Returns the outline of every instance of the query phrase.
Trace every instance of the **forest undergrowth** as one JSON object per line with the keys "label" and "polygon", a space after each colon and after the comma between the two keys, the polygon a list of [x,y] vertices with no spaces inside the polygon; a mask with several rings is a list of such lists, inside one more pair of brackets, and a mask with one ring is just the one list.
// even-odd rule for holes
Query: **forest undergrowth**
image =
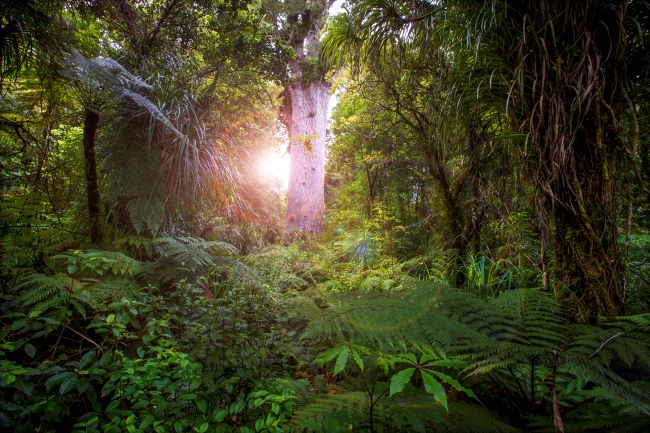
{"label": "forest undergrowth", "polygon": [[[267,432],[420,431],[479,432],[553,431],[553,417],[560,417],[566,431],[643,431],[649,427],[650,317],[647,313],[609,319],[599,324],[576,324],[548,292],[521,285],[523,272],[507,261],[496,261],[482,255],[469,255],[460,269],[453,254],[436,249],[406,260],[381,252],[387,241],[366,230],[342,234],[328,242],[265,247],[250,255],[239,255],[233,245],[191,237],[124,237],[105,249],[31,249],[3,242],[0,367],[0,423],[6,431],[143,432]],[[465,284],[454,289],[460,271],[465,275]]]}

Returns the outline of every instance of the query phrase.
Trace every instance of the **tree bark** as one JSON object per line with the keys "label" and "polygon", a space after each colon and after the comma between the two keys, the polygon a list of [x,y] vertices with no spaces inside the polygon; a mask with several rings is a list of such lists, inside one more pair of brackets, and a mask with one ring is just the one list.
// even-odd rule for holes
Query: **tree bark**
{"label": "tree bark", "polygon": [[[596,322],[603,316],[615,316],[625,313],[624,275],[626,270],[617,245],[617,217],[618,197],[616,185],[624,148],[620,140],[626,40],[624,24],[628,1],[622,0],[605,4],[597,1],[569,2],[557,0],[542,2],[518,1],[511,3],[501,14],[509,17],[497,26],[502,38],[513,42],[504,46],[501,55],[517,74],[517,90],[512,92],[512,115],[528,133],[537,156],[537,170],[535,177],[542,221],[547,221],[553,253],[553,283],[557,299],[569,309],[579,322]],[[521,22],[526,25],[522,34]]]}
{"label": "tree bark", "polygon": [[291,237],[298,233],[318,234],[321,230],[324,206],[324,172],[327,105],[329,101],[329,84],[322,80],[310,82],[307,86],[295,85],[288,88],[292,108],[289,126],[290,152],[291,157],[290,174],[287,196],[287,207],[285,225],[285,237]]}
{"label": "tree bark", "polygon": [[98,189],[96,159],[95,154],[95,145],[99,119],[99,114],[88,107],[85,111],[83,135],[84,158],[89,224],[89,230],[90,238],[92,243],[97,243],[101,240],[100,231],[100,215],[99,208],[100,198]]}
{"label": "tree bark", "polygon": [[297,3],[296,8],[287,15],[286,39],[295,52],[295,59],[289,62],[291,73],[285,86],[284,97],[284,111],[280,114],[289,132],[289,150],[291,157],[284,239],[289,240],[302,235],[316,235],[322,230],[324,203],[324,172],[327,113],[329,98],[329,84],[325,79],[325,71],[318,59],[320,30],[333,0],[326,0],[323,4]]}

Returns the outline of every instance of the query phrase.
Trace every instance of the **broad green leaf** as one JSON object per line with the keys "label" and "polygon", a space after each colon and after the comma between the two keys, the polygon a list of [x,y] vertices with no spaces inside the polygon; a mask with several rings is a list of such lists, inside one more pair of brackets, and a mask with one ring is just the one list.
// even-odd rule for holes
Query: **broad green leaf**
{"label": "broad green leaf", "polygon": [[113,356],[113,352],[114,351],[110,350],[105,352],[102,356],[99,361],[99,366],[103,367],[107,366],[112,360]]}
{"label": "broad green leaf", "polygon": [[77,382],[78,379],[76,375],[72,375],[62,382],[59,388],[59,394],[64,394],[71,390]]}
{"label": "broad green leaf", "polygon": [[218,422],[220,422],[224,420],[228,414],[228,411],[225,409],[221,409],[219,410],[215,410],[215,412],[213,414],[213,419]]}
{"label": "broad green leaf", "polygon": [[85,307],[80,303],[78,302],[74,302],[74,301],[71,303],[75,310],[76,311],[83,317],[85,318],[87,314]]}
{"label": "broad green leaf", "polygon": [[345,347],[339,354],[335,364],[334,371],[333,370],[334,375],[336,375],[340,373],[345,367],[347,363],[349,354],[349,348]]}
{"label": "broad green leaf", "polygon": [[207,410],[207,404],[205,400],[199,400],[195,403],[197,404],[197,408],[203,413],[205,414]]}
{"label": "broad green leaf", "polygon": [[256,420],[255,425],[255,430],[259,432],[260,431],[264,428],[265,422],[265,420],[260,418],[261,419]]}
{"label": "broad green leaf", "polygon": [[68,371],[64,371],[56,374],[50,377],[46,382],[46,386],[49,385],[53,385],[62,382],[70,377],[74,376],[74,373]]}
{"label": "broad green leaf", "polygon": [[230,413],[233,414],[237,414],[242,412],[245,406],[245,402],[241,401],[236,401],[230,405]]}
{"label": "broad green leaf", "polygon": [[269,394],[269,392],[265,390],[259,390],[251,393],[250,393],[248,397],[251,398],[257,398],[265,396]]}
{"label": "broad green leaf", "polygon": [[421,370],[421,373],[425,388],[426,392],[433,395],[434,399],[440,403],[446,410],[448,412],[447,398],[446,393],[443,386],[430,374],[424,370]]}
{"label": "broad green leaf", "polygon": [[404,353],[406,354],[402,354],[398,355],[398,356],[402,362],[405,362],[410,363],[414,365],[417,365],[417,360],[416,356],[412,353]]}
{"label": "broad green leaf", "polygon": [[433,371],[432,373],[450,385],[456,390],[464,392],[469,396],[476,399],[477,398],[473,391],[459,383],[457,380],[450,376],[443,373],[437,371]]}
{"label": "broad green leaf", "polygon": [[31,358],[34,358],[36,354],[36,347],[29,343],[26,343],[24,347],[24,350],[27,355]]}
{"label": "broad green leaf", "polygon": [[424,365],[432,361],[434,361],[440,359],[440,357],[434,354],[428,353],[424,353],[426,354],[421,355],[419,363],[421,364],[419,365]]}
{"label": "broad green leaf", "polygon": [[415,368],[407,368],[397,373],[391,377],[390,390],[390,397],[397,393],[401,392],[409,382],[414,372]]}
{"label": "broad green leaf", "polygon": [[358,351],[353,348],[351,351],[355,362],[361,371],[365,370],[364,369],[364,362],[360,355]]}
{"label": "broad green leaf", "polygon": [[204,433],[208,430],[209,426],[210,425],[206,422],[203,422],[197,429],[197,431],[200,433]]}
{"label": "broad green leaf", "polygon": [[79,369],[84,369],[94,358],[96,354],[97,353],[93,350],[92,350],[88,352],[80,359],[79,364]]}
{"label": "broad green leaf", "polygon": [[319,365],[323,365],[332,360],[343,350],[348,347],[341,345],[320,354],[316,357],[315,362]]}

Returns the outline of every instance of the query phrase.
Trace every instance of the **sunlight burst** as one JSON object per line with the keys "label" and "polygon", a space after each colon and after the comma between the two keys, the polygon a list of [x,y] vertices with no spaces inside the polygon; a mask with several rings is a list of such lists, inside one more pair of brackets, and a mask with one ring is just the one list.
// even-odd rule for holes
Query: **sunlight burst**
{"label": "sunlight burst", "polygon": [[277,149],[267,151],[258,161],[257,166],[259,175],[263,182],[271,184],[284,190],[288,188],[290,165],[290,155]]}

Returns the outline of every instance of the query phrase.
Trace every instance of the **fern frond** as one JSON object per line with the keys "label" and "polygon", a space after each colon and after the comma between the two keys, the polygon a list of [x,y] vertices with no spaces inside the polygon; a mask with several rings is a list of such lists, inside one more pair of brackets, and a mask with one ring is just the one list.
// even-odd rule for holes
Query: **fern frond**
{"label": "fern frond", "polygon": [[[456,433],[515,433],[520,431],[496,417],[487,409],[459,401],[450,401],[448,414],[440,405],[434,405],[432,398],[422,393],[403,393],[398,397],[382,399],[374,403],[373,418],[377,430],[396,432],[431,432],[429,431]],[[320,396],[298,409],[290,425],[290,432],[322,432],[331,431],[332,423],[341,427],[351,425],[358,431],[367,431],[369,424],[370,401],[364,393],[358,392],[345,393]]]}
{"label": "fern frond", "polygon": [[636,371],[650,371],[650,340],[647,314],[618,319],[599,327],[570,323],[559,305],[546,293],[532,289],[519,289],[506,292],[489,302],[450,287],[424,282],[405,286],[401,290],[365,293],[360,292],[335,294],[325,307],[314,307],[303,311],[312,318],[302,338],[353,340],[363,345],[383,348],[409,346],[420,351],[433,350],[470,361],[465,374],[480,380],[488,375],[526,401],[530,387],[543,387],[538,396],[545,395],[553,364],[557,369],[555,385],[565,404],[577,404],[593,399],[610,402],[618,407],[634,407],[637,414],[650,415],[650,393],[633,383],[635,377],[644,380]]}
{"label": "fern frond", "polygon": [[305,430],[315,432],[327,431],[325,427],[325,419],[329,418],[340,425],[351,424],[356,425],[362,423],[364,419],[368,419],[369,405],[370,402],[365,394],[361,392],[348,392],[346,393],[318,396],[312,401],[296,411],[289,426],[289,432],[301,432]]}
{"label": "fern frond", "polygon": [[52,308],[57,307],[67,308],[71,305],[84,316],[87,308],[92,308],[94,300],[92,296],[81,281],[64,274],[59,273],[51,276],[38,273],[26,275],[17,287],[20,290],[25,290],[18,296],[17,301],[26,307],[31,307],[32,311],[46,312]]}
{"label": "fern frond", "polygon": [[201,274],[205,274],[210,266],[223,261],[225,257],[232,256],[238,253],[235,247],[227,243],[219,241],[208,241],[203,239],[186,236],[187,237],[160,237],[152,240],[152,247],[158,257],[154,262],[147,263],[138,274],[139,278],[147,279],[156,278],[157,280],[168,281],[186,277],[195,277]]}
{"label": "fern frond", "polygon": [[425,255],[417,256],[405,261],[401,262],[400,269],[407,274],[419,279],[423,279],[439,283],[443,283],[449,281],[449,275],[454,265],[453,251],[434,250]]}
{"label": "fern frond", "polygon": [[25,306],[33,305],[43,301],[54,295],[70,289],[75,285],[76,280],[66,274],[60,273],[51,276],[39,273],[33,273],[24,277],[17,287],[17,289],[22,290],[27,289],[19,295],[18,301]]}

